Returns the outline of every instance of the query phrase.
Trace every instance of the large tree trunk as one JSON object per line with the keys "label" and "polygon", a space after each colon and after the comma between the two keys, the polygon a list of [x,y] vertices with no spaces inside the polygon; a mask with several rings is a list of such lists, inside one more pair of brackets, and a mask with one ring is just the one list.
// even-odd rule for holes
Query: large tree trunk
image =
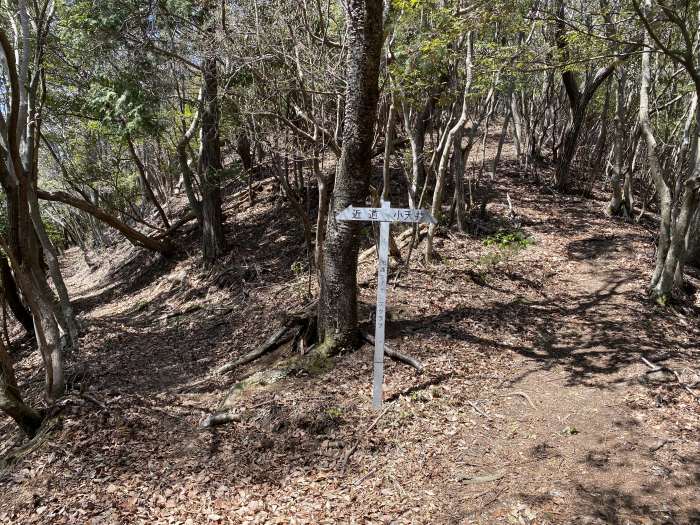
{"label": "large tree trunk", "polygon": [[349,0],[347,4],[348,38],[347,85],[342,150],[334,184],[332,204],[330,208],[325,239],[318,322],[320,339],[329,347],[338,348],[359,343],[357,328],[357,264],[360,223],[355,221],[338,221],[334,216],[349,205],[362,206],[367,196],[371,169],[371,149],[373,140],[379,90],[378,81],[380,58],[383,41],[382,0]]}
{"label": "large tree trunk", "polygon": [[223,228],[223,217],[221,203],[220,177],[222,168],[219,133],[219,124],[220,116],[218,100],[218,73],[216,57],[211,55],[204,58],[202,67],[203,83],[203,99],[200,143],[199,168],[202,198],[201,207],[202,245],[204,262],[213,263],[225,252],[225,240]]}
{"label": "large tree trunk", "polygon": [[[63,367],[63,357],[57,320],[57,300],[48,284],[48,278],[41,257],[41,248],[30,217],[27,193],[28,176],[21,166],[16,172],[18,185],[13,187],[11,183],[5,187],[8,200],[8,230],[18,233],[17,237],[10,237],[7,244],[3,244],[2,248],[9,258],[16,280],[29,306],[32,316],[38,348],[45,366],[45,393],[48,401],[52,402],[62,395],[65,387]],[[3,178],[3,184],[8,183],[7,178]]]}
{"label": "large tree trunk", "polygon": [[[30,197],[31,185],[37,171],[41,115],[37,92],[43,70],[39,65],[29,75],[29,62],[41,65],[44,43],[51,17],[40,16],[34,19],[31,28],[35,34],[30,36],[30,24],[26,1],[18,0],[16,13],[22,38],[22,47],[14,51],[3,26],[0,26],[0,45],[4,59],[0,63],[5,79],[4,131],[0,135],[0,183],[5,192],[7,216],[7,234],[1,238],[0,246],[9,259],[15,279],[27,302],[32,315],[38,348],[43,360],[46,374],[45,395],[49,403],[54,401],[64,393],[63,358],[56,321],[57,301],[49,285],[37,232],[30,213]],[[23,404],[7,360],[0,356],[2,371],[2,400],[0,407],[17,420],[26,432],[36,431],[38,416]]]}
{"label": "large tree trunk", "polygon": [[558,190],[565,192],[570,191],[571,187],[571,183],[570,179],[571,173],[571,167],[578,148],[578,141],[585,117],[587,108],[587,105],[577,103],[571,107],[571,114],[565,130],[563,143],[560,152],[559,160],[555,174],[555,185]]}
{"label": "large tree trunk", "polygon": [[[565,88],[570,108],[570,117],[565,130],[562,148],[555,174],[555,185],[559,191],[566,192],[571,190],[570,170],[577,151],[579,138],[589,104],[597,90],[605,81],[625,60],[631,56],[631,51],[634,47],[629,50],[625,50],[618,55],[607,65],[597,70],[595,74],[580,87],[573,71],[567,70],[562,73],[562,82]],[[556,43],[564,58],[568,60],[566,12],[564,0],[557,0],[558,16],[556,31]]]}
{"label": "large tree trunk", "polygon": [[432,93],[428,98],[420,112],[414,114],[413,111],[404,108],[403,113],[404,126],[407,132],[411,149],[411,156],[412,166],[408,192],[409,207],[414,208],[418,207],[419,203],[419,190],[425,183],[426,178],[425,161],[424,159],[425,137],[430,115],[434,104],[434,96]]}

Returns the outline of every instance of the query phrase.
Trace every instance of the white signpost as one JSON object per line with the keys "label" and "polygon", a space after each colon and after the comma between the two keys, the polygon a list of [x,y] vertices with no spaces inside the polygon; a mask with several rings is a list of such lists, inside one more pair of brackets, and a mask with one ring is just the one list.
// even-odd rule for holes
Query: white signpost
{"label": "white signpost", "polygon": [[351,206],[337,214],[336,219],[346,221],[380,222],[380,228],[376,312],[373,386],[373,407],[381,410],[383,399],[383,391],[385,324],[386,297],[390,222],[409,223],[437,223],[427,210],[391,208],[389,202],[382,201],[382,208],[356,208]]}

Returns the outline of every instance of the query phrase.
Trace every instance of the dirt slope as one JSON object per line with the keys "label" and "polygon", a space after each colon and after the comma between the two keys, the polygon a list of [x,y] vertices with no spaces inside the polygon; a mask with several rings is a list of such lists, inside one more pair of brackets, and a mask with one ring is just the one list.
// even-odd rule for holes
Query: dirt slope
{"label": "dirt slope", "polygon": [[[74,394],[60,426],[42,446],[5,471],[1,478],[0,523],[525,523],[700,523],[700,404],[674,381],[647,374],[641,357],[689,375],[699,364],[697,312],[678,313],[649,303],[644,292],[653,256],[653,228],[605,218],[600,201],[558,196],[525,179],[504,173],[498,183],[499,197],[489,209],[493,217],[506,217],[505,194],[509,192],[523,231],[535,242],[510,257],[493,256],[480,237],[449,234],[436,242],[442,263],[426,269],[414,259],[410,270],[391,275],[389,343],[421,360],[427,368],[422,375],[394,362],[387,363],[387,409],[379,418],[370,408],[371,348],[339,357],[333,369],[299,374],[267,387],[245,391],[239,401],[241,421],[206,431],[197,426],[237,380],[287,355],[288,349],[191,389],[183,387],[256,346],[277,328],[281,312],[300,307],[308,298],[308,277],[295,262],[305,261],[302,238],[289,211],[274,213],[275,197],[268,186],[260,193],[257,205],[230,214],[227,235],[235,249],[220,266],[206,273],[199,269],[194,231],[186,232],[181,242],[190,247],[176,260],[165,261],[122,244],[102,255],[103,263],[90,268],[75,249],[64,256],[65,271],[84,329],[82,357],[88,373],[74,379],[76,387],[88,391],[103,407]],[[35,355],[23,346],[18,353],[20,378],[37,397],[42,384]],[[374,260],[361,265],[363,313],[368,318],[374,301]],[[18,438],[5,419],[0,430],[5,448]]]}

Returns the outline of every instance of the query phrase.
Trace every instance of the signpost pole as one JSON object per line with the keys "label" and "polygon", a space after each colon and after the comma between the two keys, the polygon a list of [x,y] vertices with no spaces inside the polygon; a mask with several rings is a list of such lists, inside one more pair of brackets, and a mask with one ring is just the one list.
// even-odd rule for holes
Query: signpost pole
{"label": "signpost pole", "polygon": [[390,227],[391,222],[404,223],[421,223],[438,224],[427,210],[413,209],[391,208],[389,201],[382,201],[381,208],[348,207],[336,215],[337,220],[375,222],[380,222],[380,233],[379,242],[377,292],[374,357],[373,362],[373,407],[378,410],[382,408],[383,400],[385,321]]}
{"label": "signpost pole", "polygon": [[[388,266],[388,253],[390,226],[390,222],[380,222],[380,230],[378,262],[377,293],[376,308],[375,331],[374,366],[373,379],[373,408],[378,410],[382,408],[383,400],[384,352],[385,330],[386,295]],[[382,201],[382,209],[390,209],[390,203],[386,201]]]}

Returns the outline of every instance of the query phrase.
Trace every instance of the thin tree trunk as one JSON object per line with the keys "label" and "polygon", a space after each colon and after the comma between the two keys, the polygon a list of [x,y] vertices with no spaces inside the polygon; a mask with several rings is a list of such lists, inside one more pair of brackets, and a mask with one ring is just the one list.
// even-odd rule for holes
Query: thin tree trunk
{"label": "thin tree trunk", "polygon": [[425,137],[429,114],[432,107],[432,96],[417,117],[415,124],[411,128],[411,120],[408,112],[404,112],[404,124],[409,136],[409,141],[411,149],[412,168],[409,195],[409,206],[414,209],[418,204],[416,201],[418,193],[418,188],[422,187],[425,182],[425,166],[424,157]]}
{"label": "thin tree trunk", "polygon": [[493,159],[491,164],[490,175],[491,180],[493,180],[496,174],[497,170],[500,160],[503,146],[507,133],[508,126],[510,121],[512,112],[507,110],[503,123],[500,135],[498,144],[497,151]]}
{"label": "thin tree trunk", "polygon": [[35,190],[30,183],[27,192],[29,207],[29,212],[43,251],[44,258],[48,266],[49,272],[58,296],[58,303],[55,314],[57,321],[68,338],[68,347],[73,351],[79,351],[79,330],[66,285],[61,273],[56,249],[46,233],[40,215],[38,198]]}
{"label": "thin tree trunk", "polygon": [[393,154],[393,150],[397,112],[396,107],[394,103],[390,103],[385,130],[385,143],[383,165],[383,187],[381,197],[381,201],[390,201],[390,181],[391,155]]}
{"label": "thin tree trunk", "polygon": [[[186,195],[191,209],[198,221],[200,228],[202,228],[202,213],[201,204],[195,193],[193,182],[194,180],[194,174],[190,166],[187,153],[189,144],[199,124],[201,116],[201,108],[200,106],[194,116],[190,125],[178,142],[176,149]],[[202,89],[198,96],[198,102],[201,106],[202,96]]]}
{"label": "thin tree trunk", "polygon": [[12,360],[4,344],[0,340],[0,409],[11,417],[25,434],[30,437],[34,436],[41,425],[42,419],[39,413],[23,402],[16,380]]}
{"label": "thin tree trunk", "polygon": [[2,284],[3,293],[8,305],[12,311],[14,316],[20,323],[23,327],[28,335],[34,337],[34,327],[31,314],[21,300],[17,286],[9,264],[5,256],[0,256],[0,280]]}
{"label": "thin tree trunk", "polygon": [[700,200],[699,192],[700,188],[700,107],[696,107],[696,125],[690,162],[691,172],[684,184],[683,199],[678,216],[672,226],[671,237],[667,252],[659,278],[653,289],[655,296],[662,298],[667,297],[672,291],[675,284],[682,284],[683,274],[683,267],[687,243],[687,235]]}
{"label": "thin tree trunk", "polygon": [[[449,130],[442,149],[436,177],[436,180],[431,209],[431,214],[436,220],[440,221],[443,198],[445,176],[449,161],[449,156],[451,149],[455,143],[455,137],[461,135],[460,131],[464,126],[467,120],[468,97],[472,81],[472,35],[469,31],[467,39],[466,78],[462,98],[460,115],[456,122]],[[424,257],[427,264],[433,259],[433,240],[436,228],[436,224],[429,224],[428,233],[426,239]]]}
{"label": "thin tree trunk", "polygon": [[314,174],[317,180],[318,192],[318,207],[315,237],[315,265],[320,283],[322,279],[323,261],[323,250],[328,213],[330,190],[328,181],[321,171],[319,164],[318,157],[314,156],[312,160],[312,166]]}
{"label": "thin tree trunk", "polygon": [[611,184],[612,196],[607,210],[610,215],[615,216],[623,214],[629,217],[632,211],[626,207],[628,203],[623,198],[623,174],[624,160],[625,138],[627,134],[625,131],[625,91],[624,91],[626,79],[625,69],[621,67],[618,75],[617,82],[615,123],[614,161],[612,171]]}
{"label": "thin tree trunk", "polygon": [[130,134],[126,131],[125,136],[130,154],[139,174],[139,178],[144,195],[154,206],[165,228],[168,229],[170,226],[167,216],[155,195],[146,174],[145,168],[137,153]]}
{"label": "thin tree trunk", "polygon": [[455,145],[453,152],[451,165],[454,184],[454,200],[456,221],[459,232],[465,233],[467,227],[466,220],[466,216],[464,204],[465,197],[464,190],[464,181],[465,161],[461,144],[463,137],[463,128],[460,128],[455,136]]}
{"label": "thin tree trunk", "polygon": [[[652,130],[649,117],[649,92],[651,79],[650,56],[650,51],[646,49],[642,53],[639,111],[639,120],[641,131],[646,142],[649,165],[651,173],[657,191],[660,219],[659,239],[657,244],[656,265],[651,281],[651,288],[655,289],[662,275],[669,247],[671,242],[672,198],[670,189],[663,176],[657,154],[657,143]],[[645,34],[645,41],[649,38]]]}

